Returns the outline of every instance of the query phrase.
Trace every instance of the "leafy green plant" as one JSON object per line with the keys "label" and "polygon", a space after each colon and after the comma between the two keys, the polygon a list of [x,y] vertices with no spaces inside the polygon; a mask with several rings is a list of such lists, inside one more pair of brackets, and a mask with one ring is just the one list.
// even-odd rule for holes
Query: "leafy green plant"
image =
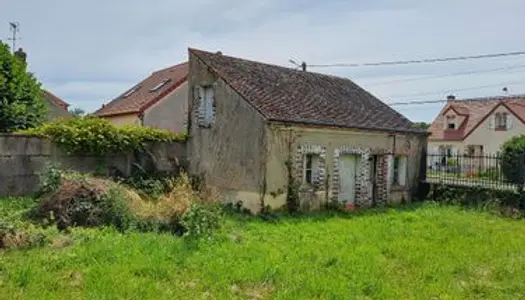
{"label": "leafy green plant", "polygon": [[43,137],[52,141],[68,153],[73,154],[86,154],[102,156],[123,152],[141,151],[146,148],[147,143],[160,142],[166,142],[183,141],[187,138],[185,134],[177,134],[170,131],[140,126],[130,126],[118,127],[112,124],[107,120],[90,116],[81,117],[58,120],[50,123],[46,123],[37,128],[20,131],[20,133],[31,134]]}
{"label": "leafy green plant", "polygon": [[501,169],[506,179],[512,183],[521,184],[525,183],[525,135],[521,135],[512,138],[503,144],[501,150]]}
{"label": "leafy green plant", "polygon": [[222,211],[220,205],[205,205],[197,203],[192,203],[189,210],[182,216],[181,224],[184,228],[184,236],[193,238],[198,237],[210,237],[214,231],[220,228],[222,217]]}
{"label": "leafy green plant", "polygon": [[45,120],[48,110],[44,101],[42,91],[39,83],[32,73],[27,72],[27,65],[24,60],[20,59],[12,54],[6,44],[0,42],[0,132],[11,132],[31,128],[38,126]]}

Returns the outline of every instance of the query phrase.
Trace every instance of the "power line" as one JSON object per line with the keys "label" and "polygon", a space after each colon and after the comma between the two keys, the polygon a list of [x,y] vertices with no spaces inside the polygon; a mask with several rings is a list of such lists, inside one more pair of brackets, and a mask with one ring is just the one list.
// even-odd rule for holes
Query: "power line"
{"label": "power line", "polygon": [[400,83],[418,81],[432,79],[451,77],[467,75],[471,75],[485,73],[495,72],[508,70],[521,69],[525,68],[525,64],[523,65],[519,65],[504,67],[489,69],[476,70],[472,71],[454,73],[441,75],[432,75],[414,78],[404,79],[391,80],[387,81],[381,81],[373,82],[369,84],[365,84],[367,86],[389,85],[388,84]]}
{"label": "power line", "polygon": [[[387,103],[386,104],[390,106],[413,105],[435,104],[440,103],[445,103],[449,101],[448,99],[439,99],[437,100],[413,100],[401,102],[397,102]],[[457,102],[473,100],[498,100],[510,98],[514,97],[518,98],[525,98],[525,94],[515,94],[511,95],[500,96],[484,97],[477,98],[461,99],[457,99],[451,100]]]}
{"label": "power line", "polygon": [[525,55],[525,51],[518,51],[514,52],[510,52],[490,54],[451,57],[437,58],[421,59],[398,61],[386,61],[370,63],[345,63],[323,64],[309,64],[309,67],[325,68],[328,67],[366,67],[392,65],[404,65],[411,64],[432,63],[464,60],[477,59],[493,58],[513,56]]}
{"label": "power line", "polygon": [[480,89],[492,87],[502,87],[508,85],[525,84],[525,81],[521,80],[512,82],[505,83],[493,84],[480,86],[470,87],[466,88],[454,89],[444,91],[430,92],[419,93],[400,95],[396,95],[390,97],[394,98],[404,98],[409,97],[422,96],[440,94],[447,94],[456,92],[461,91],[477,90]]}

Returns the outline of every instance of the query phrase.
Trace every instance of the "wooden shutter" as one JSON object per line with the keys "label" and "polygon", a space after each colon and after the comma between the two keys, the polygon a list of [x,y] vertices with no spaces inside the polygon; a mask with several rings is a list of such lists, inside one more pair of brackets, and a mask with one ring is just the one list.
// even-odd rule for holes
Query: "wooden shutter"
{"label": "wooden shutter", "polygon": [[507,125],[506,129],[508,130],[512,129],[513,125],[513,115],[511,114],[506,114],[506,127]]}
{"label": "wooden shutter", "polygon": [[407,157],[403,156],[401,157],[399,157],[399,168],[398,170],[399,174],[398,178],[400,187],[401,186],[405,186],[406,184],[408,164],[407,161]]}
{"label": "wooden shutter", "polygon": [[393,182],[394,173],[394,159],[393,155],[387,155],[387,162],[386,160],[387,166],[387,193],[389,193]]}
{"label": "wooden shutter", "polygon": [[489,129],[494,130],[495,128],[495,115],[493,115],[489,117]]}

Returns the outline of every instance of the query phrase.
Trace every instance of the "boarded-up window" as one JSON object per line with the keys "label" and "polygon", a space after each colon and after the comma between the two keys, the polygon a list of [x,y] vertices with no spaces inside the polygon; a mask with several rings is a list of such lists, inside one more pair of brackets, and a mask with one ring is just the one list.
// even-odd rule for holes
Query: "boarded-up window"
{"label": "boarded-up window", "polygon": [[195,93],[197,105],[197,109],[196,113],[197,121],[199,127],[205,127],[209,128],[214,124],[215,120],[215,113],[214,92],[213,87],[209,86],[204,87],[200,87],[196,88]]}

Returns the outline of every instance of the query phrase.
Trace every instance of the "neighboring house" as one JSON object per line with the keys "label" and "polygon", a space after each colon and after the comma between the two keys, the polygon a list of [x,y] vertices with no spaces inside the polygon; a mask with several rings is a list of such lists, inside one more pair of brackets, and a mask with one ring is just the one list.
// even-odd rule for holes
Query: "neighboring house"
{"label": "neighboring house", "polygon": [[44,100],[48,107],[48,116],[47,120],[50,121],[54,120],[58,118],[68,118],[72,116],[68,110],[69,104],[64,101],[52,93],[44,89],[42,91]]}
{"label": "neighboring house", "polygon": [[199,175],[207,187],[216,189],[226,201],[243,201],[244,205],[255,211],[260,209],[262,204],[279,207],[285,204],[287,186],[294,181],[301,185],[299,195],[303,207],[317,208],[331,200],[351,206],[365,207],[388,202],[410,201],[426,171],[423,153],[427,143],[427,132],[413,129],[409,120],[348,79],[308,72],[231,57],[221,54],[189,49],[190,115],[188,149],[190,161],[189,172],[194,175]]}
{"label": "neighboring house", "polygon": [[188,63],[184,63],[154,72],[148,77],[130,89],[95,112],[94,115],[105,118],[117,125],[140,125],[147,126],[179,132],[186,131],[187,115],[187,85]]}
{"label": "neighboring house", "polygon": [[525,96],[509,96],[507,97],[499,97],[457,100],[451,97],[431,125],[429,129],[430,134],[428,147],[430,155],[437,155],[447,157],[464,156],[483,156],[496,154],[500,149],[503,143],[513,137],[525,133]]}

